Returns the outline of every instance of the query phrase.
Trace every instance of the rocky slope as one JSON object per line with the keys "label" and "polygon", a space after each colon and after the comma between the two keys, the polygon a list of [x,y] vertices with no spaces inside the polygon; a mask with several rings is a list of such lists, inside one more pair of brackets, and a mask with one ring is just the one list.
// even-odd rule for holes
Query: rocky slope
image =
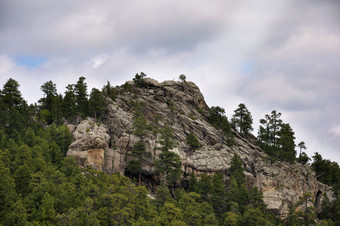
{"label": "rocky slope", "polygon": [[[229,176],[228,170],[232,156],[237,153],[242,159],[246,172],[248,186],[256,186],[262,189],[266,206],[282,218],[288,214],[288,205],[296,203],[305,191],[314,194],[316,207],[319,208],[324,193],[332,199],[334,196],[329,187],[317,181],[314,172],[308,167],[297,163],[293,165],[282,162],[271,163],[259,147],[255,145],[254,139],[245,139],[235,132],[235,143],[234,147],[228,147],[224,141],[223,133],[208,123],[205,116],[209,109],[198,87],[192,82],[185,83],[172,81],[167,81],[160,83],[148,77],[142,89],[133,85],[131,81],[118,88],[120,93],[114,101],[107,99],[107,115],[102,125],[89,117],[78,125],[69,125],[75,137],[66,155],[77,157],[80,166],[91,166],[98,170],[103,170],[110,174],[114,172],[124,173],[125,167],[131,158],[127,154],[139,138],[131,133],[133,121],[133,113],[131,101],[145,102],[146,106],[143,112],[150,123],[156,116],[160,118],[159,126],[170,125],[175,135],[176,147],[172,150],[180,156],[184,173],[182,181],[186,181],[192,172],[198,175],[205,173],[212,174],[217,171],[223,172],[227,184]],[[144,157],[143,172],[143,182],[151,190],[158,182],[154,172],[153,162],[157,159],[159,152],[156,148],[158,144],[159,134],[154,134],[150,132],[145,139],[147,143],[147,151],[151,154]],[[194,151],[190,151],[185,138],[191,132],[196,136],[202,145],[201,149]]]}

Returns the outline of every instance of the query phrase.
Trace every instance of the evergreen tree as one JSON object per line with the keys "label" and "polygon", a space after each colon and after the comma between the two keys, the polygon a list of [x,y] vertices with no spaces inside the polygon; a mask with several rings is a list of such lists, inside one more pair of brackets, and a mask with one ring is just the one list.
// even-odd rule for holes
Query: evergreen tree
{"label": "evergreen tree", "polygon": [[145,155],[146,151],[146,146],[144,141],[142,139],[134,144],[132,151],[129,155],[137,159],[129,161],[128,165],[127,166],[127,170],[132,174],[138,174],[138,184],[140,187],[141,183],[141,175],[143,156]]}
{"label": "evergreen tree", "polygon": [[291,128],[289,124],[287,124],[283,123],[279,132],[279,136],[276,141],[279,148],[278,155],[277,153],[278,157],[277,158],[283,161],[290,162],[288,163],[293,163],[295,160],[296,153],[294,140],[295,140],[294,132]]}
{"label": "evergreen tree", "polygon": [[237,203],[238,204],[240,213],[243,213],[248,202],[248,192],[245,186],[245,175],[243,172],[244,170],[242,161],[240,157],[236,154],[235,153],[231,160],[231,167],[229,168],[230,176],[231,174],[230,184],[228,188],[227,195],[228,207],[230,210],[232,202],[233,203]]}
{"label": "evergreen tree", "polygon": [[16,185],[16,191],[24,197],[31,191],[31,186],[30,188],[31,182],[31,178],[32,172],[28,165],[25,163],[24,165],[20,165],[14,174],[14,178]]}
{"label": "evergreen tree", "polygon": [[54,208],[54,197],[50,195],[50,194],[46,192],[43,197],[42,199],[42,203],[41,203],[39,212],[40,214],[40,219],[43,224],[53,224],[55,220],[56,214],[56,212]]}
{"label": "evergreen tree", "polygon": [[14,204],[18,196],[17,195],[15,191],[15,183],[10,173],[10,171],[4,164],[0,157],[0,176],[1,174],[0,181],[0,204],[1,202],[0,209],[0,219],[4,218],[6,214],[6,210],[10,208],[12,204]]}
{"label": "evergreen tree", "polygon": [[313,160],[313,163],[311,164],[312,168],[315,172],[318,180],[326,184],[331,186],[335,186],[339,184],[340,180],[340,170],[339,166],[337,162],[333,162],[329,160],[323,159],[321,155],[317,152],[312,156]]}
{"label": "evergreen tree", "polygon": [[113,85],[112,87],[109,81],[107,81],[107,84],[102,88],[102,92],[105,96],[110,98],[110,99],[114,101],[119,93],[115,87],[114,89]]}
{"label": "evergreen tree", "polygon": [[170,185],[171,183],[174,187],[175,186],[177,181],[180,177],[182,173],[181,166],[181,159],[176,153],[169,151],[175,147],[175,144],[173,140],[174,136],[172,130],[172,128],[166,125],[162,130],[161,133],[161,137],[160,144],[163,146],[159,149],[161,149],[161,153],[159,155],[159,160],[154,163],[157,168],[157,172],[161,173],[165,184]]}
{"label": "evergreen tree", "polygon": [[239,131],[242,135],[247,136],[248,136],[253,129],[252,126],[253,120],[251,114],[245,105],[246,104],[241,103],[237,106],[239,107],[234,111],[236,113],[233,115],[233,119],[232,122],[236,129],[237,127]]}
{"label": "evergreen tree", "polygon": [[186,82],[186,76],[183,74],[182,73],[179,77],[179,79],[184,85]]}
{"label": "evergreen tree", "polygon": [[188,191],[191,192],[198,192],[198,183],[196,175],[193,173],[190,174],[189,182],[189,186]]}
{"label": "evergreen tree", "polygon": [[2,221],[2,219],[0,219],[0,222],[3,221],[4,225],[26,225],[28,224],[27,219],[27,211],[21,198],[20,198],[12,205],[9,212]]}
{"label": "evergreen tree", "polygon": [[202,201],[204,201],[208,202],[210,199],[210,194],[212,187],[211,178],[212,177],[205,174],[203,174],[198,182],[197,187],[197,194],[198,192],[201,196]]}
{"label": "evergreen tree", "polygon": [[305,152],[302,152],[300,156],[299,157],[298,159],[297,157],[297,162],[301,163],[301,164],[305,165],[311,160]]}
{"label": "evergreen tree", "polygon": [[128,163],[127,167],[127,171],[131,173],[133,175],[137,173],[138,175],[138,184],[140,187],[141,183],[141,175],[143,156],[147,155],[146,154],[146,147],[144,139],[144,137],[147,133],[147,130],[148,126],[147,121],[143,113],[143,111],[145,107],[145,103],[143,102],[133,102],[132,104],[134,108],[133,125],[134,129],[133,133],[139,137],[140,139],[139,141],[135,143],[131,152],[129,155],[135,158],[136,158],[136,160],[132,160]]}
{"label": "evergreen tree", "polygon": [[[24,111],[28,109],[26,101],[22,98],[21,93],[19,90],[19,83],[15,80],[10,78],[3,86],[3,88],[0,93],[0,122],[1,126],[10,137],[14,138],[18,137],[17,133],[22,131],[25,127],[25,123],[29,121],[30,116]],[[18,139],[15,140],[18,141]]]}
{"label": "evergreen tree", "polygon": [[230,124],[227,117],[225,115],[225,111],[223,108],[216,106],[215,108],[214,106],[210,108],[210,110],[208,118],[209,123],[210,123],[217,129],[221,129],[223,132],[223,136],[226,136],[227,138],[227,143],[230,147],[231,146],[234,144],[234,139]]}
{"label": "evergreen tree", "polygon": [[236,180],[237,184],[244,184],[245,182],[245,177],[243,163],[239,156],[240,155],[234,154],[231,160],[231,165],[229,169],[230,175]]}
{"label": "evergreen tree", "polygon": [[104,115],[105,105],[105,99],[102,93],[98,89],[94,88],[93,88],[90,95],[89,104],[89,112],[90,116],[94,117],[95,119],[100,118]]}
{"label": "evergreen tree", "polygon": [[298,145],[299,149],[300,147],[299,158],[301,156],[302,152],[302,150],[306,150],[307,149],[305,145],[305,142],[301,141]]}
{"label": "evergreen tree", "polygon": [[201,145],[196,136],[191,132],[190,132],[187,137],[186,140],[186,141],[190,148],[190,150],[196,150],[201,147]]}
{"label": "evergreen tree", "polygon": [[80,77],[77,82],[74,86],[74,90],[76,99],[76,103],[78,114],[81,114],[84,118],[88,113],[88,99],[87,88],[87,84],[85,81],[85,77]]}
{"label": "evergreen tree", "polygon": [[57,93],[56,85],[52,81],[48,81],[41,86],[41,91],[44,93],[44,97],[39,100],[40,105],[40,109],[46,111],[45,116],[46,114],[46,118],[43,119],[50,125],[53,121],[56,122],[58,121],[58,117],[60,117],[60,113],[61,109],[58,109],[59,105],[59,97]]}
{"label": "evergreen tree", "polygon": [[295,140],[294,132],[289,124],[283,123],[281,119],[280,120],[281,114],[274,110],[273,110],[270,115],[265,114],[265,118],[260,120],[261,125],[260,125],[258,133],[258,140],[260,143],[260,145],[263,149],[271,158],[275,160],[275,159],[292,163],[294,162],[296,157],[295,144],[294,140]]}
{"label": "evergreen tree", "polygon": [[281,115],[281,113],[279,113],[275,110],[273,110],[270,115],[266,114],[264,119],[260,119],[260,124],[261,124],[259,129],[258,136],[259,140],[261,143],[269,153],[269,154],[273,154],[273,151],[278,149],[278,147],[277,140],[279,136],[279,132],[282,124],[282,120],[280,119]]}
{"label": "evergreen tree", "polygon": [[77,109],[76,108],[76,96],[74,86],[69,84],[66,88],[65,94],[62,105],[63,113],[64,117],[67,119],[71,119],[76,116]]}
{"label": "evergreen tree", "polygon": [[145,83],[144,80],[144,79],[146,76],[146,74],[142,72],[139,74],[137,73],[133,79],[134,82],[137,87],[143,87]]}
{"label": "evergreen tree", "polygon": [[11,110],[20,106],[21,106],[23,101],[24,101],[19,90],[19,83],[15,80],[11,78],[3,85],[3,88],[1,92],[1,106],[7,113],[11,112]]}
{"label": "evergreen tree", "polygon": [[[301,205],[303,206],[303,210],[296,213],[298,216],[298,218],[302,217],[303,221],[303,224],[307,226],[313,224],[316,218],[315,209],[313,204],[314,204],[313,196],[311,193],[305,192],[303,195],[295,205],[296,208]],[[311,205],[308,204],[310,203]]]}
{"label": "evergreen tree", "polygon": [[214,174],[211,181],[212,183],[211,195],[210,202],[214,209],[214,211],[218,219],[223,220],[222,217],[226,210],[226,191],[224,185],[223,179],[223,175],[220,173],[218,172]]}

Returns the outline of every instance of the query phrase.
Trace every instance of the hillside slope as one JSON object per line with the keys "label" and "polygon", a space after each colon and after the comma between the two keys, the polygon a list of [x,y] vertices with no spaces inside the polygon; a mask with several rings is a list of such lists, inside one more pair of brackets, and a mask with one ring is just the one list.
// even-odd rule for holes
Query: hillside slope
{"label": "hillside slope", "polygon": [[[158,118],[158,128],[168,124],[172,127],[175,138],[176,147],[171,150],[180,156],[184,173],[180,183],[185,186],[191,173],[198,175],[203,173],[212,174],[218,171],[222,172],[226,184],[230,175],[228,170],[232,156],[236,153],[240,156],[246,169],[247,183],[249,187],[257,186],[263,191],[264,201],[271,210],[281,217],[287,216],[289,205],[297,202],[304,192],[311,192],[315,198],[315,205],[319,209],[322,199],[322,195],[326,194],[332,200],[335,196],[328,186],[318,182],[315,174],[310,167],[296,163],[292,165],[284,162],[271,162],[257,145],[253,137],[245,138],[233,130],[235,143],[232,147],[227,145],[227,139],[223,133],[212,126],[207,119],[209,109],[199,88],[193,82],[184,82],[167,81],[160,83],[150,78],[146,78],[142,87],[133,86],[133,82],[127,82],[124,86],[118,87],[119,93],[114,101],[107,99],[107,111],[105,119],[100,124],[90,117],[76,125],[68,125],[74,137],[67,153],[68,156],[75,156],[81,166],[91,166],[98,170],[102,170],[110,174],[116,172],[125,173],[125,167],[132,158],[128,153],[132,151],[133,146],[140,138],[132,133],[134,117],[133,103],[143,102],[146,104],[143,113],[149,124],[156,123],[153,119]],[[147,154],[143,158],[142,182],[151,191],[159,184],[159,180],[155,173],[154,163],[161,152],[157,149],[160,134],[149,131],[145,137]],[[191,150],[186,140],[189,133],[195,134],[202,146],[197,150]]]}

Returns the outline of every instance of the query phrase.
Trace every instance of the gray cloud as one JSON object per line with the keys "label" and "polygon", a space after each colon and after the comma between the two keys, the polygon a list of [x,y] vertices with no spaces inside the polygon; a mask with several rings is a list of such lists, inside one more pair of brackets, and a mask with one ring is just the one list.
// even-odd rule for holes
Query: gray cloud
{"label": "gray cloud", "polygon": [[[35,1],[14,1],[4,0],[0,4],[0,85],[11,76],[19,81],[23,95],[31,102],[37,101],[41,96],[40,86],[46,81],[51,80],[56,83],[59,92],[63,94],[66,84],[75,83],[80,76],[86,76],[89,88],[96,87],[100,88],[108,81],[118,85],[132,79],[135,73],[142,71],[159,80],[177,79],[178,75],[184,73],[191,80],[197,83],[210,106],[217,105],[224,107],[229,117],[240,102],[244,102],[252,112],[255,122],[255,135],[257,132],[258,120],[275,108],[282,113],[285,121],[290,123],[296,132],[297,141],[305,140],[310,156],[316,151],[321,152],[323,156],[340,162],[340,155],[338,151],[340,144],[340,85],[340,17],[339,12],[340,2],[336,0],[308,0],[296,1],[290,0],[268,1],[227,1],[217,0],[206,2],[198,2],[194,0],[158,2],[149,0],[139,1],[112,1],[106,0],[98,2],[88,0],[59,2]],[[36,67],[20,66],[15,59],[19,56],[42,58],[46,60]]]}

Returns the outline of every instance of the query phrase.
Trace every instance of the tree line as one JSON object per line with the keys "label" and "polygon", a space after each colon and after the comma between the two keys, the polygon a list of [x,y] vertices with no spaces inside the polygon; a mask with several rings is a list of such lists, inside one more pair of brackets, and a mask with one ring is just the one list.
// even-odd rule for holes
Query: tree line
{"label": "tree line", "polygon": [[[134,160],[130,161],[126,169],[132,178],[136,178],[136,183],[123,176],[116,174],[110,176],[89,168],[83,169],[79,168],[74,158],[64,157],[73,137],[68,128],[62,125],[63,120],[73,120],[77,117],[91,116],[98,119],[103,117],[106,96],[114,100],[120,92],[131,90],[131,86],[126,83],[121,91],[107,83],[101,91],[93,88],[89,97],[87,93],[87,85],[84,77],[80,77],[77,83],[68,85],[64,96],[57,93],[56,86],[51,80],[40,87],[45,96],[39,100],[38,104],[30,105],[22,98],[17,80],[9,79],[0,91],[0,169],[1,173],[0,184],[0,224],[7,225],[42,224],[85,225],[173,225],[276,225],[282,223],[265,210],[261,192],[256,188],[247,188],[241,159],[235,154],[229,170],[230,179],[228,183],[219,172],[212,176],[203,174],[197,179],[195,174],[191,174],[187,191],[178,184],[182,174],[179,156],[169,150],[175,146],[173,132],[169,125],[159,126],[156,118],[149,124],[144,115],[145,103],[139,102],[130,103],[134,110],[133,125],[132,132],[140,138],[129,154]],[[273,160],[291,161],[294,133],[288,124],[284,124],[280,118],[281,114],[276,111],[262,119],[258,137],[260,145]],[[224,108],[212,107],[209,112],[208,121],[223,133],[228,145],[234,145],[232,127],[244,136],[251,136],[252,126],[252,116],[244,104],[240,104],[231,121],[226,118]],[[161,154],[155,164],[161,183],[154,199],[149,199],[145,188],[141,184],[141,170],[145,160],[146,150],[144,137],[149,133],[161,134],[158,138]],[[338,188],[339,176],[339,167],[336,163],[322,159],[321,155],[314,153],[312,167],[315,171],[319,180]],[[300,212],[292,211],[287,225],[303,225],[305,221],[312,222],[315,218],[311,212]],[[332,206],[324,201],[323,205],[330,210],[319,214],[320,219],[332,219],[339,223],[339,201]],[[193,134],[188,134],[187,143],[193,151],[201,145]],[[145,73],[135,77],[135,85],[142,86]],[[300,156],[306,145],[300,142]],[[309,198],[306,194],[301,202],[308,202]]]}

